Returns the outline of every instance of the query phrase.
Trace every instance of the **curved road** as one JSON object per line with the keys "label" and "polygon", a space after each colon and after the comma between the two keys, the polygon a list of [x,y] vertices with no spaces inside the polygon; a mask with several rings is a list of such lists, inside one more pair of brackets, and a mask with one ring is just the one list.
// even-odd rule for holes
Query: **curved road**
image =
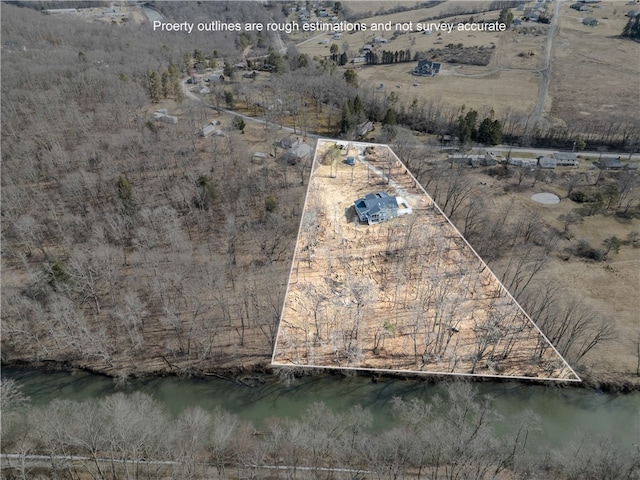
{"label": "curved road", "polygon": [[182,80],[181,85],[185,96],[210,108],[216,111],[225,113],[239,117],[246,121],[257,123],[264,125],[268,125],[306,137],[313,138],[326,138],[323,136],[307,132],[303,134],[303,133],[293,128],[281,125],[277,123],[243,114],[238,113],[232,110],[221,108],[206,102],[206,101],[189,90],[186,83],[188,78]]}

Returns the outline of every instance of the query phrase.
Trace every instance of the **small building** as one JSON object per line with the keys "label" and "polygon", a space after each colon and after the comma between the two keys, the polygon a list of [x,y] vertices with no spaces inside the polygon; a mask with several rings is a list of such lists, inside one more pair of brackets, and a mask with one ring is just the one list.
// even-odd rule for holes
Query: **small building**
{"label": "small building", "polygon": [[177,124],[179,119],[175,116],[171,115],[169,115],[167,110],[166,109],[162,109],[155,112],[154,111],[153,117],[156,121],[160,121],[166,123],[173,124]]}
{"label": "small building", "polygon": [[358,137],[364,137],[366,134],[374,129],[373,122],[369,121],[367,121],[360,124],[358,125],[356,129],[356,133]]}
{"label": "small building", "polygon": [[253,156],[252,154],[251,162],[255,164],[261,165],[265,162],[267,157],[266,153],[262,152],[254,152]]}
{"label": "small building", "polygon": [[413,75],[419,76],[432,77],[439,73],[441,67],[441,63],[436,63],[429,60],[420,60],[417,65],[413,70]]}
{"label": "small building", "polygon": [[287,152],[283,156],[289,165],[295,165],[309,159],[312,153],[312,147],[305,143],[299,143],[293,147]]}
{"label": "small building", "polygon": [[[202,137],[207,137],[222,131],[215,127],[220,124],[219,123],[218,121],[213,121],[203,127],[199,130],[198,135]],[[221,135],[216,135],[219,136]]]}
{"label": "small building", "polygon": [[555,152],[552,157],[555,159],[558,166],[572,166],[579,167],[579,162],[575,153],[571,152]]}
{"label": "small building", "polygon": [[621,157],[601,157],[598,162],[598,167],[602,169],[611,170],[621,170],[627,166],[621,162]]}
{"label": "small building", "polygon": [[458,154],[451,154],[447,156],[447,161],[453,164],[470,165],[475,167],[480,166],[480,158],[474,155]]}
{"label": "small building", "polygon": [[65,14],[77,14],[78,10],[75,8],[58,8],[56,9],[46,9],[42,10],[43,15],[44,14],[52,15]]}
{"label": "small building", "polygon": [[520,167],[529,168],[535,168],[538,164],[538,159],[524,158],[512,157],[509,161],[509,165]]}
{"label": "small building", "polygon": [[598,25],[598,20],[592,17],[585,17],[582,22],[584,25],[594,27]]}
{"label": "small building", "polygon": [[589,12],[593,10],[590,7],[583,3],[575,3],[573,4],[569,7],[578,11],[582,11],[586,12],[589,11]]}
{"label": "small building", "polygon": [[289,135],[287,136],[282,138],[279,143],[279,146],[283,148],[290,149],[291,149],[302,143],[302,139],[299,136],[295,135]]}
{"label": "small building", "polygon": [[411,214],[413,210],[402,197],[395,197],[383,192],[369,193],[365,197],[358,199],[354,202],[354,208],[361,222],[365,222],[371,225],[392,219],[402,215]]}
{"label": "small building", "polygon": [[555,169],[558,164],[558,161],[553,157],[540,157],[538,160],[538,164],[541,169]]}
{"label": "small building", "polygon": [[480,159],[480,164],[484,166],[493,166],[497,164],[498,162],[498,158],[494,152],[488,151],[487,151],[483,159]]}
{"label": "small building", "polygon": [[375,37],[373,41],[375,43],[379,43],[384,44],[388,43],[388,39],[387,39],[383,37],[377,36],[379,37]]}

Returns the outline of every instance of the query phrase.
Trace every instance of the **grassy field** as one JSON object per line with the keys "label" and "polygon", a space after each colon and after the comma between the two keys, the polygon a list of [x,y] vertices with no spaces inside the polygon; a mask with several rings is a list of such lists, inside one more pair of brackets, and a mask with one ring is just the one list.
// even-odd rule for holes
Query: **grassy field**
{"label": "grassy field", "polygon": [[[375,46],[379,50],[403,50],[410,49],[412,53],[442,48],[449,44],[461,44],[465,47],[482,46],[493,50],[488,66],[473,66],[445,63],[439,75],[434,78],[418,78],[411,74],[414,63],[356,67],[360,82],[372,85],[385,84],[386,94],[392,89],[401,101],[409,103],[415,99],[428,101],[434,98],[455,108],[463,106],[478,109],[492,107],[499,115],[508,108],[528,113],[534,109],[540,83],[540,73],[546,66],[544,55],[547,41],[547,24],[527,23],[502,33],[472,33],[460,32],[424,34],[420,32],[368,32],[345,33],[340,40],[333,40],[331,34],[308,35],[306,42],[298,47],[300,51],[316,58],[328,57],[330,45],[334,43],[351,57],[377,36],[386,37],[388,43]],[[639,120],[640,102],[637,95],[640,65],[637,59],[637,44],[618,37],[627,20],[625,14],[629,8],[619,2],[605,1],[593,7],[593,11],[586,13],[570,9],[568,3],[561,6],[559,33],[555,41],[551,87],[544,114],[549,119],[569,126],[571,122],[588,120],[597,113],[597,120]],[[399,2],[350,2],[349,9],[359,14],[370,12],[372,16],[357,20],[368,25],[375,22],[423,22],[442,14],[471,6],[466,2],[446,2],[436,7],[382,15],[374,15],[382,6],[387,11]],[[437,21],[454,23],[471,19],[488,21],[497,19],[498,11],[475,14],[453,14]],[[583,26],[582,19],[589,16],[599,19],[598,27]],[[514,17],[521,17],[521,12],[513,10]]]}
{"label": "grassy field", "polygon": [[[569,4],[563,4],[559,35],[555,54],[553,76],[550,90],[552,101],[550,114],[556,119],[560,119],[568,124],[574,121],[582,121],[591,119],[619,121],[625,119],[640,121],[640,99],[638,95],[640,68],[637,43],[619,37],[628,19],[624,14],[632,7],[619,2],[603,2],[590,13],[582,13],[569,8]],[[600,22],[596,27],[589,27],[581,24],[584,17],[594,17]]]}

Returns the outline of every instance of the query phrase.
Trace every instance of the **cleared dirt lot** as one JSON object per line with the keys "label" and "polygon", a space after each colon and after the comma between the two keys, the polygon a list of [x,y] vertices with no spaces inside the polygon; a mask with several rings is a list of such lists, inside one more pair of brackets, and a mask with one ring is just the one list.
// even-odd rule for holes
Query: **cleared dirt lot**
{"label": "cleared dirt lot", "polygon": [[[344,154],[336,163],[320,164],[319,159],[332,142],[320,142],[306,202],[273,359],[275,365],[366,369],[575,380],[575,375],[454,228],[387,147],[359,147],[355,167],[343,164]],[[376,225],[360,224],[353,210],[353,200],[378,191],[404,198],[414,212]]]}

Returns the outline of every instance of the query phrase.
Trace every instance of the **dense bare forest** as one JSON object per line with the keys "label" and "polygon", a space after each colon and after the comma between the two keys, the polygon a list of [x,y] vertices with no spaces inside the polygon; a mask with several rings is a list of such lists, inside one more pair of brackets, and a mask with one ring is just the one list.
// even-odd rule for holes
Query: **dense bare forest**
{"label": "dense bare forest", "polygon": [[[269,356],[283,294],[304,188],[298,180],[283,179],[281,172],[255,172],[245,168],[246,151],[234,132],[203,149],[195,146],[195,133],[208,112],[185,105],[184,117],[177,126],[154,123],[148,110],[147,74],[182,62],[183,53],[193,49],[168,40],[165,44],[135,27],[122,27],[115,36],[110,28],[62,18],[51,19],[35,11],[3,5],[3,54],[2,109],[3,360],[64,362],[114,374],[220,369],[262,365]],[[279,200],[279,207],[266,211],[265,202],[270,194]]]}
{"label": "dense bare forest", "polygon": [[[3,4],[2,113],[3,361],[63,363],[123,377],[166,371],[183,374],[265,367],[271,353],[306,186],[307,166],[273,162],[258,168],[249,164],[252,142],[272,143],[280,134],[276,124],[289,123],[297,132],[330,131],[351,134],[358,120],[386,118],[395,101],[392,95],[382,97],[344,75],[328,62],[306,58],[291,48],[284,57],[272,49],[266,58],[276,70],[267,86],[232,81],[215,88],[209,98],[224,106],[245,105],[275,123],[260,130],[261,139],[242,137],[244,130],[229,126],[223,136],[200,141],[195,133],[213,115],[210,108],[183,99],[176,80],[207,62],[224,60],[225,68],[237,59],[238,46],[261,40],[211,34],[191,37],[152,35],[135,25],[106,26],[44,16],[37,11]],[[535,214],[488,208],[475,177],[465,168],[434,161],[432,152],[413,148],[412,136],[388,121],[379,137],[394,142],[394,149],[483,258],[491,262],[507,286],[574,367],[595,347],[615,338],[615,325],[559,289],[542,288],[548,281],[540,276],[552,257],[563,252],[567,227],[580,219],[566,217],[565,232],[558,232]],[[596,180],[610,194],[587,204],[588,213],[636,215],[637,203],[630,193],[637,182],[637,174],[611,174],[601,171]],[[414,106],[406,120],[412,127],[434,125],[442,132],[458,123],[458,112],[439,104]],[[242,2],[212,3],[199,14],[247,15],[254,20],[281,17],[280,9],[247,8]],[[173,126],[152,121],[153,97],[180,111],[181,121]],[[535,183],[543,179],[526,171],[499,167],[493,175]],[[585,178],[569,175],[555,180],[567,186],[567,195],[584,185]],[[604,251],[586,245],[580,252],[602,255]],[[179,17],[174,3],[167,3],[165,13]],[[609,241],[609,250],[631,240]],[[266,53],[271,39],[265,38],[262,48]],[[281,99],[281,108],[265,109]],[[398,108],[400,119],[409,114]]]}

